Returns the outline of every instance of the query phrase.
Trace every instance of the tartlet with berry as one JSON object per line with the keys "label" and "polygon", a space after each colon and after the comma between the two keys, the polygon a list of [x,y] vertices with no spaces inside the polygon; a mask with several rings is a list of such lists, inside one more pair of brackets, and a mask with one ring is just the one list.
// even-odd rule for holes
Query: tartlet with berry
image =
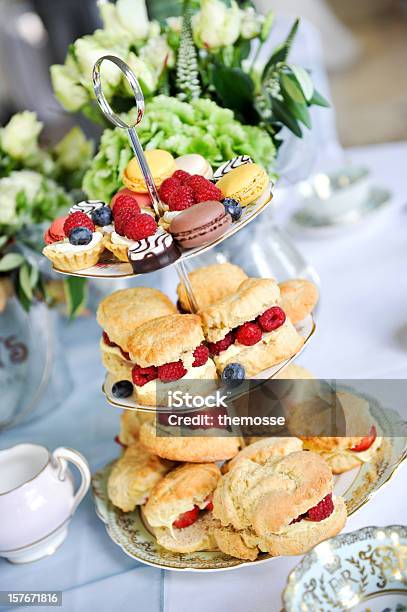
{"label": "tartlet with berry", "polygon": [[213,529],[213,534],[218,547],[225,553],[243,559],[255,560],[260,552],[266,552],[274,556],[303,554],[320,542],[337,534],[345,526],[347,514],[345,503],[342,497],[336,497],[333,493],[333,477],[330,467],[318,454],[308,451],[297,451],[282,457],[270,457],[263,465],[247,459],[239,463],[220,479],[213,497],[213,516],[220,521],[221,527]]}
{"label": "tartlet with berry", "polygon": [[176,307],[166,295],[157,289],[144,287],[134,287],[116,291],[103,299],[99,304],[96,315],[99,324],[103,330],[100,346],[102,361],[106,369],[118,380],[132,380],[131,373],[133,365],[129,355],[129,340],[136,327],[154,318],[178,313]]}
{"label": "tartlet with berry", "polygon": [[155,536],[159,544],[168,550],[180,553],[186,553],[205,550],[216,550],[217,546],[212,536],[212,526],[217,523],[212,517],[212,495],[220,477],[220,469],[213,463],[191,464],[187,463],[168,473],[154,488],[147,502],[142,510],[144,520]]}
{"label": "tartlet with berry", "polygon": [[260,372],[292,357],[301,349],[304,340],[295,328],[280,305],[281,299],[279,286],[274,279],[250,278],[243,281],[234,293],[199,312],[210,353],[214,360],[219,372],[223,372],[229,364],[240,364],[249,378]]}
{"label": "tartlet with berry", "polygon": [[[153,319],[137,327],[129,339],[128,346],[130,359],[133,363],[132,378],[137,399],[141,404],[152,405],[168,404],[168,390],[174,391],[179,387],[184,393],[189,392],[196,393],[196,381],[202,380],[215,381],[217,377],[215,366],[204,343],[204,337],[199,316],[193,315],[174,314]],[[210,391],[205,386],[205,391]]]}
{"label": "tartlet with berry", "polygon": [[[72,272],[88,268],[97,264],[105,248],[103,226],[111,224],[112,217],[110,207],[103,204],[88,213],[77,210],[73,210],[64,221],[63,228],[65,239],[52,242],[43,249],[43,253],[53,264],[56,269],[67,272]],[[47,231],[47,240],[53,236]]]}

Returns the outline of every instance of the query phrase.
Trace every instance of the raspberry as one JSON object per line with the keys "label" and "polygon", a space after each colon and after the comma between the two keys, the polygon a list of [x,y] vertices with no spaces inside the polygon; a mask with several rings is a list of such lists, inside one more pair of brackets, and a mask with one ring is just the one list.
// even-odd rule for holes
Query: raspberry
{"label": "raspberry", "polygon": [[140,214],[135,208],[123,207],[119,214],[115,215],[114,225],[116,233],[120,234],[120,235],[124,236],[124,226]]}
{"label": "raspberry", "polygon": [[257,322],[261,329],[265,332],[269,332],[274,330],[278,328],[283,325],[286,319],[286,316],[283,310],[279,306],[274,306],[265,311],[263,314],[258,317]]}
{"label": "raspberry", "polygon": [[172,176],[172,178],[174,178],[178,180],[182,185],[185,184],[187,180],[191,175],[187,172],[183,170],[177,170]]}
{"label": "raspberry", "polygon": [[109,337],[107,333],[104,330],[102,335],[104,343],[111,347],[113,347],[117,346],[116,343],[112,342]]}
{"label": "raspberry", "polygon": [[178,518],[173,522],[173,527],[181,529],[187,527],[191,525],[198,519],[199,513],[199,507],[195,505],[192,510],[180,514]]}
{"label": "raspberry", "polygon": [[124,235],[128,238],[136,241],[144,239],[152,235],[156,232],[157,228],[157,224],[154,218],[150,215],[145,213],[146,214],[138,214],[132,218],[128,219],[123,225]]}
{"label": "raspberry", "polygon": [[208,181],[206,185],[201,185],[194,190],[194,195],[197,202],[202,202],[211,200],[220,201],[222,198],[222,193],[220,189]]}
{"label": "raspberry", "polygon": [[210,511],[214,510],[213,509],[213,498],[211,495],[207,500],[206,499],[207,503],[204,509]]}
{"label": "raspberry", "polygon": [[113,209],[114,217],[120,214],[122,209],[127,208],[134,209],[138,213],[140,212],[140,208],[135,197],[131,196],[127,194],[124,194],[117,197],[114,202]]}
{"label": "raspberry", "polygon": [[171,362],[158,367],[158,378],[163,382],[172,382],[178,380],[184,376],[187,372],[181,360],[175,362]]}
{"label": "raspberry", "polygon": [[181,182],[176,178],[171,177],[164,180],[159,190],[159,194],[161,199],[164,203],[168,204],[169,198],[172,194],[176,192],[181,186]]}
{"label": "raspberry", "polygon": [[132,370],[132,379],[134,384],[138,386],[143,386],[147,383],[157,378],[157,370],[156,366],[152,366],[144,368],[137,365],[135,365]]}
{"label": "raspberry", "polygon": [[73,213],[67,217],[66,221],[64,222],[63,229],[65,236],[69,238],[70,232],[75,228],[80,227],[84,227],[88,229],[93,232],[95,231],[95,226],[91,219],[84,213],[79,211]]}
{"label": "raspberry", "polygon": [[173,192],[169,197],[167,203],[171,211],[181,211],[190,207],[196,203],[193,191],[190,187],[185,185],[179,187],[178,190]]}
{"label": "raspberry", "polygon": [[306,517],[307,520],[315,522],[319,522],[325,519],[331,515],[334,509],[334,506],[332,498],[332,494],[328,494],[325,498],[314,507],[308,510]]}
{"label": "raspberry", "polygon": [[219,355],[223,351],[233,344],[235,340],[233,332],[229,332],[223,339],[217,342],[213,343],[208,343],[209,352],[213,356]]}
{"label": "raspberry", "polygon": [[236,341],[241,344],[247,346],[252,346],[256,344],[260,341],[262,336],[262,332],[259,326],[255,323],[251,322],[247,322],[242,325],[237,329],[236,336]]}
{"label": "raspberry", "polygon": [[196,175],[191,175],[186,181],[186,185],[188,185],[194,191],[200,187],[204,186],[204,188],[208,184],[212,184],[206,178],[201,175],[198,175],[194,174]]}
{"label": "raspberry", "polygon": [[192,365],[194,367],[199,367],[203,365],[208,361],[209,355],[209,349],[204,344],[200,344],[194,351],[193,355],[195,358],[195,360]]}

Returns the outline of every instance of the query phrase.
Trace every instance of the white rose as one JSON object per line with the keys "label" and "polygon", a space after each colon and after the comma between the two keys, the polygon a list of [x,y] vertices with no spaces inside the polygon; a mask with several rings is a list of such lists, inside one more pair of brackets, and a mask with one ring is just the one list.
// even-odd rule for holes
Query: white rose
{"label": "white rose", "polygon": [[0,142],[4,151],[17,160],[23,160],[35,155],[38,153],[38,136],[42,129],[43,125],[37,118],[36,113],[27,111],[14,115],[6,126],[0,130]]}
{"label": "white rose", "polygon": [[67,111],[74,112],[80,109],[89,99],[89,95],[87,89],[80,84],[80,76],[76,69],[69,65],[53,65],[50,70],[53,89],[56,96],[60,103]]}
{"label": "white rose", "polygon": [[159,76],[165,67],[166,66],[173,67],[175,63],[175,58],[173,50],[169,46],[165,37],[166,36],[158,36],[149,39],[147,43],[142,47],[139,53],[139,57],[148,63],[156,69]]}
{"label": "white rose", "polygon": [[182,17],[170,17],[166,19],[166,21],[167,25],[170,30],[176,33],[181,33],[182,29],[183,21]]}
{"label": "white rose", "polygon": [[[86,36],[77,40],[74,44],[74,54],[82,73],[81,82],[84,87],[88,87],[90,91],[93,91],[92,78],[94,63],[102,56],[112,54],[118,55],[121,59],[125,59],[123,52],[117,47],[111,47],[103,46],[97,41],[97,31],[94,36]],[[121,81],[122,73],[116,65],[111,62],[104,61],[101,72],[103,89],[107,97],[110,97]]]}
{"label": "white rose", "polygon": [[12,172],[7,178],[0,179],[0,224],[9,225],[13,225],[18,223],[18,217],[16,209],[17,201],[17,196],[20,192],[24,191],[27,197],[28,201],[33,201],[39,190],[42,182],[42,177],[39,173],[31,171],[24,170]]}
{"label": "white rose", "polygon": [[117,0],[116,4],[103,0],[99,0],[98,5],[105,30],[119,35],[124,34],[130,35],[137,40],[144,40],[148,36],[150,27],[145,0]]}
{"label": "white rose", "polygon": [[[138,57],[135,53],[131,52],[129,55],[127,62],[130,67],[139,81],[144,93],[147,94],[153,93],[156,89],[158,84],[158,76],[152,66]],[[127,90],[132,93],[130,86],[126,79],[125,84]]]}
{"label": "white rose", "polygon": [[192,23],[194,38],[197,45],[202,48],[217,49],[221,47],[234,44],[239,37],[241,25],[241,12],[238,6],[234,0],[229,8],[219,0],[201,0],[201,10],[192,18]]}
{"label": "white rose", "polygon": [[252,39],[258,36],[261,32],[264,21],[264,16],[256,12],[253,7],[248,7],[241,11],[241,28],[240,35],[245,39]]}

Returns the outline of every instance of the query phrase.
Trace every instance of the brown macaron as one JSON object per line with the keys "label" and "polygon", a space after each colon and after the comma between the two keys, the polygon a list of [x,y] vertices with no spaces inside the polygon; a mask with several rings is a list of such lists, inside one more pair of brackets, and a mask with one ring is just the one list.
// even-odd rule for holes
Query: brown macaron
{"label": "brown macaron", "polygon": [[222,203],[218,201],[205,201],[197,204],[183,211],[172,220],[169,229],[170,232],[182,247],[187,249],[202,246],[213,241],[223,235],[232,223],[232,218],[226,211]]}

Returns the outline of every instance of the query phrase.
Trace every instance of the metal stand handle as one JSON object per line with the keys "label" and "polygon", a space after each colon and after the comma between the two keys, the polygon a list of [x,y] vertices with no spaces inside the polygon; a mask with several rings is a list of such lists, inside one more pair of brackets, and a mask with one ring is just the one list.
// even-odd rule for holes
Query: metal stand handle
{"label": "metal stand handle", "polygon": [[[164,212],[157,189],[155,184],[142,147],[139,140],[135,127],[141,123],[144,113],[145,106],[143,93],[136,77],[130,68],[124,61],[117,57],[112,55],[105,55],[98,59],[95,64],[93,70],[93,85],[97,101],[105,117],[114,125],[122,129],[126,130],[131,146],[137,159],[151,198],[154,210],[157,216],[162,216]],[[132,125],[127,124],[122,118],[113,112],[103,92],[101,81],[101,66],[104,60],[112,62],[119,68],[126,78],[134,94],[137,112],[135,123]]]}

